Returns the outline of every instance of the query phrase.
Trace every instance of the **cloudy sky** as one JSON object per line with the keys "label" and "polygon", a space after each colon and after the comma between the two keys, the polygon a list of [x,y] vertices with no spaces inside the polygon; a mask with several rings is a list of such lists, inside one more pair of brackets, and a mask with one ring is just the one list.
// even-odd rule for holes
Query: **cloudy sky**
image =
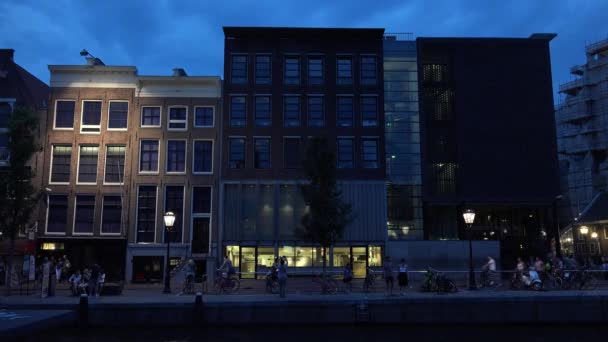
{"label": "cloudy sky", "polygon": [[222,26],[301,26],[324,27],[385,27],[387,32],[412,32],[417,36],[441,36],[526,37],[535,32],[551,32],[559,34],[551,43],[552,63],[554,86],[570,79],[568,72],[570,65],[584,62],[584,45],[597,40],[608,38],[608,0],[422,0],[418,1],[396,0],[357,1],[353,0],[309,0],[303,1],[281,0],[270,1],[256,0],[201,0],[193,1],[171,0],[109,0],[97,1],[75,0],[2,0],[0,4],[0,48],[14,48],[16,52],[15,61],[47,83],[49,79],[47,64],[80,64],[84,62],[78,51],[85,48],[108,65],[136,65],[140,74],[168,75],[173,67],[184,67],[190,75],[222,75],[223,37]]}

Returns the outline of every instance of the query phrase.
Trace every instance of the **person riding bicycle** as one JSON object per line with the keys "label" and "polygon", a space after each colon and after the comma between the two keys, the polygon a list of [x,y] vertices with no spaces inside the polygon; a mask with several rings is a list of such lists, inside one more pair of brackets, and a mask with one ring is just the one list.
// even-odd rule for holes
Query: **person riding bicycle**
{"label": "person riding bicycle", "polygon": [[187,264],[186,267],[186,279],[188,283],[192,283],[194,280],[195,276],[196,266],[193,260],[191,259],[189,259]]}
{"label": "person riding bicycle", "polygon": [[224,282],[227,282],[235,273],[235,271],[232,263],[227,254],[226,256],[225,254],[223,264],[218,268],[218,271],[222,272],[221,276],[224,278]]}
{"label": "person riding bicycle", "polygon": [[486,262],[482,267],[482,276],[484,280],[484,284],[485,286],[485,282],[489,282],[489,285],[492,286],[495,284],[494,279],[495,279],[496,267],[496,263],[494,259],[490,256],[487,256]]}

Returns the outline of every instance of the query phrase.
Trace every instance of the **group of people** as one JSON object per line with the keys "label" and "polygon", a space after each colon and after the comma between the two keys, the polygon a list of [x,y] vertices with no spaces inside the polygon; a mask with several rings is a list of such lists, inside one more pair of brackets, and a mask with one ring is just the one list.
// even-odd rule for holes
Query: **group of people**
{"label": "group of people", "polygon": [[[272,266],[270,270],[269,279],[270,282],[278,281],[279,285],[279,293],[281,298],[285,298],[286,296],[287,269],[288,265],[288,259],[284,256],[276,257]],[[272,284],[269,285],[272,286]]]}
{"label": "group of people", "polygon": [[[386,285],[386,294],[392,297],[393,293],[394,273],[393,265],[390,257],[386,256],[384,261],[383,268],[383,273]],[[400,295],[404,295],[409,283],[408,270],[408,266],[404,258],[402,258],[398,267],[397,279],[400,291]]]}
{"label": "group of people", "polygon": [[99,296],[104,288],[106,273],[98,264],[94,264],[89,268],[85,268],[81,274],[80,270],[76,270],[68,279],[72,295],[76,296],[82,294],[87,294],[91,296]]}

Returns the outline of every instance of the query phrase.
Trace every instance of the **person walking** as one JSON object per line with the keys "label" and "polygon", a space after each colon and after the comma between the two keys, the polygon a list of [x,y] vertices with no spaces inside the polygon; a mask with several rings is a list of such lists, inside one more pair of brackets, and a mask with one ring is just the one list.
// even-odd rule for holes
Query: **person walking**
{"label": "person walking", "polygon": [[389,256],[386,256],[383,268],[384,277],[386,285],[386,291],[387,295],[392,296],[393,286],[393,268],[391,260]]}
{"label": "person walking", "polygon": [[409,282],[408,273],[408,267],[404,258],[402,258],[399,267],[398,279],[400,290],[400,295],[404,295],[405,293],[403,292],[407,289]]}
{"label": "person walking", "polygon": [[278,271],[278,275],[280,291],[280,298],[285,298],[286,296],[286,292],[287,270],[287,264],[284,258],[281,258],[279,267]]}
{"label": "person walking", "polygon": [[348,293],[352,292],[352,288],[353,272],[350,262],[345,265],[343,272],[343,282],[345,287],[345,291],[348,291]]}

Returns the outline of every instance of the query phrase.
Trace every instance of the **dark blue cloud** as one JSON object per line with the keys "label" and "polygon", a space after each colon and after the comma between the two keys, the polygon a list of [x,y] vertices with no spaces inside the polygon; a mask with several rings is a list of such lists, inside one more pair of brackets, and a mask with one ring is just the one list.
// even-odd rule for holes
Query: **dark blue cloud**
{"label": "dark blue cloud", "polygon": [[141,74],[169,74],[173,67],[183,67],[192,75],[222,75],[223,41],[222,26],[302,26],[325,27],[385,27],[388,32],[412,32],[417,36],[441,36],[526,37],[535,32],[553,32],[559,35],[551,44],[554,86],[571,79],[568,70],[571,65],[584,62],[584,44],[608,37],[605,24],[608,2],[604,0],[570,1],[542,0],[502,1],[472,0],[405,1],[401,0],[367,1],[338,0],[276,1],[212,1],[208,0],[196,1],[132,1],[118,0],[94,1],[62,0],[45,1],[31,0],[4,0],[0,5],[0,46],[16,49],[16,61],[44,81],[49,82],[47,64],[80,64],[84,61],[77,53],[84,47],[110,65],[136,65]]}

